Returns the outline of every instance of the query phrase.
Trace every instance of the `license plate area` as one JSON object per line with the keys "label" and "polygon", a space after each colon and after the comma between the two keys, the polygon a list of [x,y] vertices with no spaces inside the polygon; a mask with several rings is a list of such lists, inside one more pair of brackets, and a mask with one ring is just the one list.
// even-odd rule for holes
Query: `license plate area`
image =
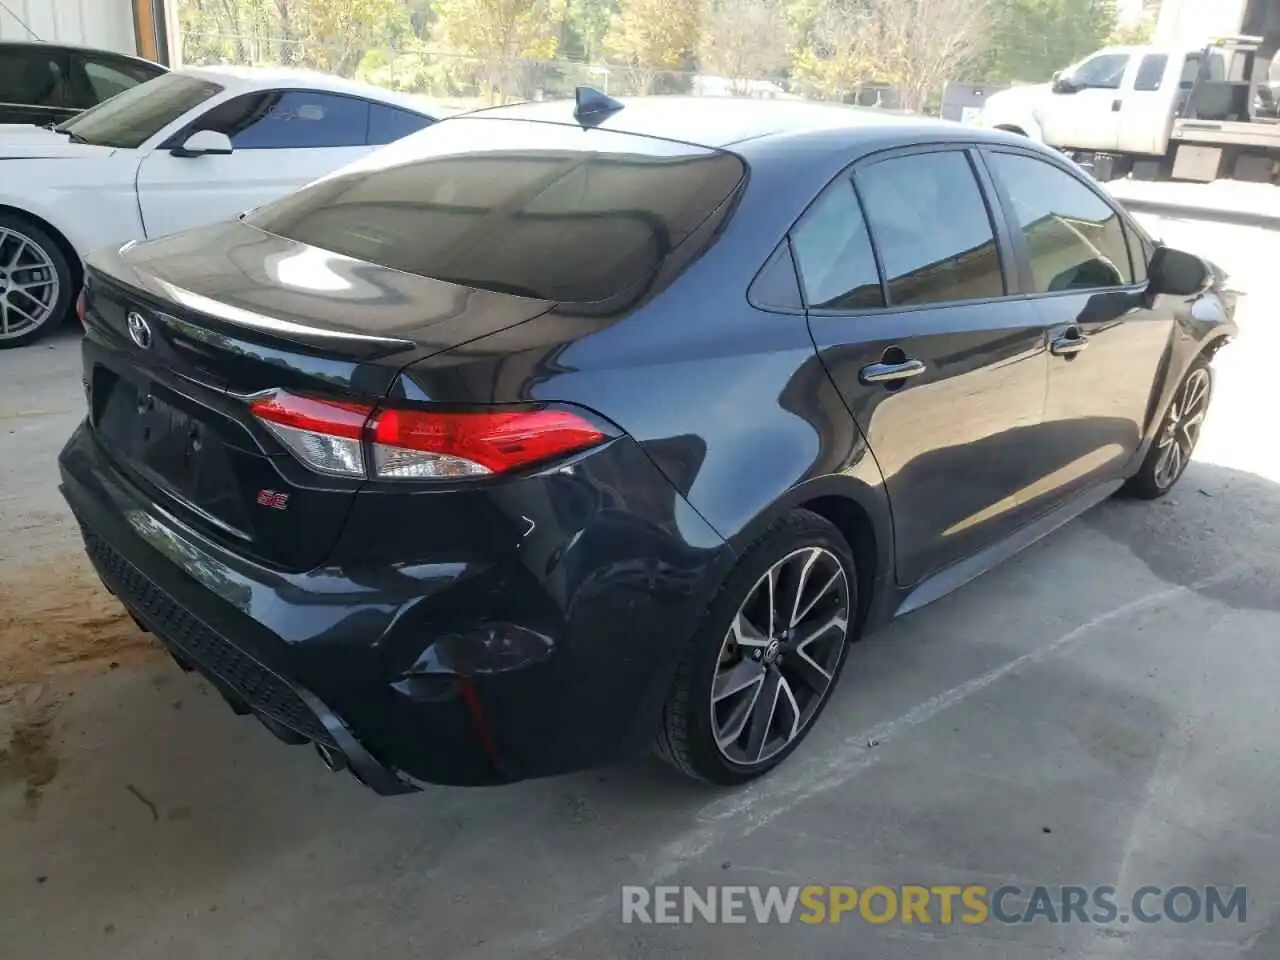
{"label": "license plate area", "polygon": [[251,538],[250,524],[234,466],[235,458],[253,456],[226,444],[220,430],[220,416],[147,379],[130,379],[101,364],[94,367],[91,394],[91,422],[98,436],[115,458],[150,484],[243,538]]}

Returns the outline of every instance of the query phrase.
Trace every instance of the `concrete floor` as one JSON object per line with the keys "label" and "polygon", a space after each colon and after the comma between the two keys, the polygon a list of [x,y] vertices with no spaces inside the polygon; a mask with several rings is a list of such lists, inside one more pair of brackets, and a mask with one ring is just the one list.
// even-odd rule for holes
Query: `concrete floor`
{"label": "concrete floor", "polygon": [[[56,492],[53,455],[81,412],[75,336],[0,356],[0,642],[0,666],[17,686],[0,695],[0,811],[0,956],[6,960],[415,957],[446,958],[755,957],[1020,959],[1127,957],[1161,960],[1280,957],[1280,709],[1274,682],[1280,670],[1280,451],[1277,446],[1280,236],[1262,230],[1171,220],[1156,227],[1169,242],[1211,255],[1245,288],[1239,341],[1220,357],[1217,396],[1198,458],[1173,497],[1156,504],[1111,501],[972,585],[855,647],[833,702],[806,745],[776,774],[742,791],[693,787],[654,761],[489,791],[441,789],[387,801],[323,770],[311,751],[283,747],[254,721],[233,717],[213,692],[151,651],[92,586]],[[1006,925],[640,926],[619,923],[622,883],[1115,885],[1123,896],[1144,884],[1247,885],[1246,922],[1180,925]]]}

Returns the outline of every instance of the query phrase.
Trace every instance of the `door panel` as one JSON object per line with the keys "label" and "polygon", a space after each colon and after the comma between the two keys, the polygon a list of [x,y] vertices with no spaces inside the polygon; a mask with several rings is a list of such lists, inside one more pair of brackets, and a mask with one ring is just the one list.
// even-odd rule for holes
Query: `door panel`
{"label": "door panel", "polygon": [[1044,425],[1044,448],[1052,454],[1030,499],[1038,510],[1048,509],[1098,483],[1122,476],[1144,437],[1155,383],[1173,331],[1174,316],[1165,302],[1148,303],[1145,291],[1145,261],[1137,236],[1127,237],[1125,219],[1090,183],[1056,163],[1028,154],[994,151],[987,155],[989,166],[1021,228],[1021,243],[1029,260],[1034,291],[1033,302],[1042,317],[1050,345]]}
{"label": "door panel", "polygon": [[1153,52],[1134,57],[1125,80],[1116,149],[1121,152],[1144,154],[1164,154],[1179,92],[1179,81],[1183,65],[1183,58],[1176,54]]}
{"label": "door panel", "polygon": [[[793,233],[793,245],[810,312],[810,327],[819,355],[870,446],[884,476],[894,520],[897,580],[907,586],[998,539],[1026,520],[1021,494],[1034,480],[1031,469],[1043,407],[1047,365],[1041,319],[1033,307],[1015,296],[1004,296],[1002,257],[975,174],[964,150],[914,151],[858,169],[856,194],[844,180],[833,184]],[[881,287],[862,217],[865,209],[885,282]]]}
{"label": "door panel", "polygon": [[1125,78],[1133,66],[1129,54],[1101,51],[1064,73],[1078,87],[1074,93],[1053,93],[1044,107],[1042,130],[1046,142],[1055,146],[1086,150],[1116,150],[1120,138],[1122,100]]}
{"label": "door panel", "polygon": [[[1003,537],[1027,519],[1022,493],[1034,484],[1030,451],[1037,447],[1045,390],[1046,356],[1040,319],[1026,302],[1014,300],[995,303],[960,305],[859,317],[814,316],[810,325],[823,361],[869,443],[884,476],[893,513],[898,583],[907,586]],[[925,372],[899,386],[863,383],[859,372],[896,351],[925,365]]]}
{"label": "door panel", "polygon": [[325,174],[363,156],[370,148],[362,147],[279,150],[237,150],[231,154],[190,157],[173,156],[167,149],[156,150],[142,162],[137,183],[139,202],[147,237],[154,237],[229,218],[284,195]]}
{"label": "door panel", "polygon": [[372,148],[367,145],[370,103],[366,100],[314,90],[287,89],[245,94],[212,107],[164,146],[170,148],[180,146],[194,131],[211,130],[226,134],[232,142],[233,154],[181,157],[164,148],[154,151],[142,164],[138,181],[139,203],[149,238],[236,216],[242,212],[282,196],[367,154]]}

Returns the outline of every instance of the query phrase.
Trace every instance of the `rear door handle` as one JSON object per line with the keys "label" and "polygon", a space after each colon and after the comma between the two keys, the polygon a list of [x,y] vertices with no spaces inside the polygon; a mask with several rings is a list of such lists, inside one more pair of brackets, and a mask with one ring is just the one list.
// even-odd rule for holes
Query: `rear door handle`
{"label": "rear door handle", "polygon": [[864,384],[895,383],[922,374],[926,369],[925,363],[915,359],[908,359],[902,362],[892,363],[874,363],[863,367],[860,372],[860,379]]}
{"label": "rear door handle", "polygon": [[1050,347],[1052,354],[1059,356],[1072,356],[1081,352],[1087,348],[1089,341],[1087,337],[1078,334],[1074,336],[1061,336],[1052,341]]}

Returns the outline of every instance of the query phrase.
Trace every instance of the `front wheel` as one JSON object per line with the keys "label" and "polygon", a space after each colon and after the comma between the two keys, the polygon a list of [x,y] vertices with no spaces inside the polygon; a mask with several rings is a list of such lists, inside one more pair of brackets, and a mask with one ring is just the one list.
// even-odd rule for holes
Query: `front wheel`
{"label": "front wheel", "polygon": [[720,784],[737,784],[756,778],[781,763],[802,741],[828,701],[843,665],[857,608],[856,573],[850,548],[834,524],[811,512],[797,509],[780,521],[747,550],[710,605],[680,667],[666,706],[656,744],[658,754],[690,776]]}
{"label": "front wheel", "polygon": [[1156,437],[1139,471],[1127,483],[1123,491],[1140,499],[1156,499],[1168,493],[1185,472],[1199,439],[1212,397],[1212,370],[1206,358],[1199,358],[1192,365],[1174,396]]}
{"label": "front wheel", "polygon": [[58,245],[46,231],[22,218],[0,213],[0,349],[22,346],[39,338],[60,324],[67,314],[74,292],[71,266]]}

